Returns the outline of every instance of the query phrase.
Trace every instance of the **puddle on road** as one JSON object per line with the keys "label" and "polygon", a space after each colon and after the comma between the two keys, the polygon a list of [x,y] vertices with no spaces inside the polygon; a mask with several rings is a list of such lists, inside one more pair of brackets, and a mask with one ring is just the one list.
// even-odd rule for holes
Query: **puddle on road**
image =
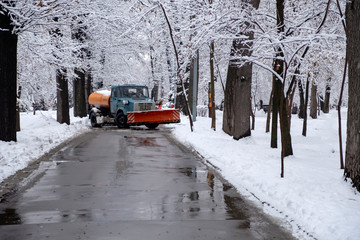
{"label": "puddle on road", "polygon": [[146,137],[132,136],[130,137],[126,137],[130,146],[137,147],[166,147],[157,143],[157,138],[155,137]]}

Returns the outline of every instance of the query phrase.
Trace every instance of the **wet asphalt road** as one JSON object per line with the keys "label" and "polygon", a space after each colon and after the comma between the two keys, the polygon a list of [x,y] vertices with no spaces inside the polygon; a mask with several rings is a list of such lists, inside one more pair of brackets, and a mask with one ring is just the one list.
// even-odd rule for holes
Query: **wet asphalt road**
{"label": "wet asphalt road", "polygon": [[185,239],[294,239],[255,208],[247,203],[230,185],[221,181],[212,170],[207,167],[187,149],[178,144],[170,138],[168,130],[164,129],[157,130],[104,128],[96,130],[73,142],[46,161],[41,162],[40,167],[23,183],[23,190],[7,197],[0,204],[0,240],[49,239],[119,239],[123,240],[162,239],[170,240]]}

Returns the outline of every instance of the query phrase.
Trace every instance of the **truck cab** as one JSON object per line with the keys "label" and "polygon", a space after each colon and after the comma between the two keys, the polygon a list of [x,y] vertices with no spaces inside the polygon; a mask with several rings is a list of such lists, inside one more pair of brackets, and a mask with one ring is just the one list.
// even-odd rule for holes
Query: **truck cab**
{"label": "truck cab", "polygon": [[117,85],[111,87],[110,108],[111,114],[115,116],[121,111],[125,115],[127,115],[127,112],[138,111],[155,110],[155,103],[149,96],[148,86],[138,85]]}
{"label": "truck cab", "polygon": [[115,122],[118,126],[120,128],[126,127],[128,125],[127,116],[127,112],[133,112],[142,111],[155,110],[155,103],[149,96],[149,91],[147,86],[141,85],[116,85],[111,87],[110,108],[111,114],[115,117]]}

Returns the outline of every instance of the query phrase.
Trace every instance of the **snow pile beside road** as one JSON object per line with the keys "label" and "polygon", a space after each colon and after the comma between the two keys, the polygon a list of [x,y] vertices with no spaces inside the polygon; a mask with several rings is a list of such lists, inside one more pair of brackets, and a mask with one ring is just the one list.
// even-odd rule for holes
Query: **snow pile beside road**
{"label": "snow pile beside road", "polygon": [[84,132],[89,130],[88,122],[88,118],[76,118],[72,116],[70,120],[71,124],[70,125],[64,124],[59,124],[56,120],[56,111],[37,111],[35,116],[32,112],[25,113],[21,113],[20,122],[21,120],[21,131],[17,133],[17,142],[6,142],[0,141],[0,182],[17,171],[26,167],[30,163],[34,161],[60,144],[65,141]]}
{"label": "snow pile beside road", "polygon": [[[265,133],[266,115],[262,112],[257,112],[255,129],[250,137],[236,141],[222,131],[222,115],[218,112],[217,119],[217,132],[210,129],[211,119],[198,117],[194,125],[194,132],[190,132],[189,122],[187,118],[182,118],[182,123],[176,126],[173,133],[179,140],[195,149],[213,165],[220,169],[220,173],[244,195],[251,199],[263,208],[265,212],[278,217],[291,229],[294,235],[300,239],[339,240],[351,240],[360,239],[360,194],[354,190],[349,182],[345,182],[343,178],[343,170],[338,169],[340,165],[339,154],[337,112],[333,111],[329,114],[320,116],[316,119],[309,119],[307,137],[302,137],[302,120],[293,114],[291,131],[294,155],[285,159],[285,178],[280,178],[280,149],[270,149],[270,133]],[[344,130],[343,139],[346,139],[346,115],[344,111],[342,126]]]}

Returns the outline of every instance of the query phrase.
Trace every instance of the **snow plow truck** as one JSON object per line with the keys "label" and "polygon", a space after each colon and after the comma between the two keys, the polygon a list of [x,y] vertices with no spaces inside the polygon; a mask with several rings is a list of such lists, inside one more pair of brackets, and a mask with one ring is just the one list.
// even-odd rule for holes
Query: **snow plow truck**
{"label": "snow plow truck", "polygon": [[162,109],[158,107],[154,100],[149,97],[149,91],[147,86],[141,85],[116,85],[111,87],[111,90],[102,90],[94,92],[89,95],[88,101],[90,106],[89,117],[92,127],[100,127],[106,124],[116,124],[120,128],[125,128],[129,126],[144,125],[151,129],[155,129],[159,124],[178,123],[180,122],[180,111],[177,109]]}

